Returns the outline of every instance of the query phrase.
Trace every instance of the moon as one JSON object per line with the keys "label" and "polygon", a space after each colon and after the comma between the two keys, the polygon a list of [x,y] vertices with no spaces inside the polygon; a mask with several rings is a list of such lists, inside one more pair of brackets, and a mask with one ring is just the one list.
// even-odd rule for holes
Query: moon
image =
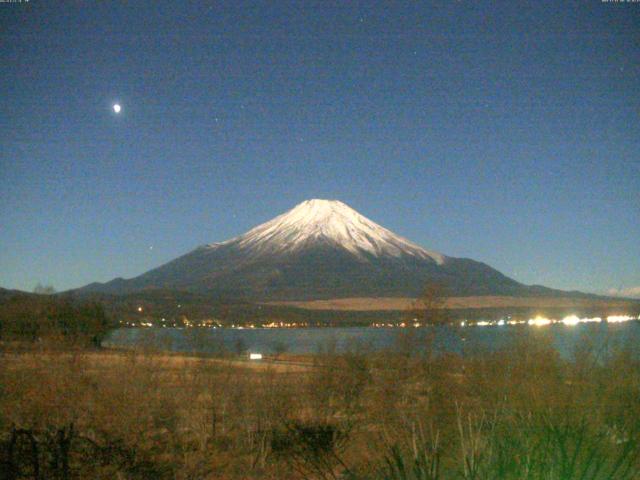
{"label": "moon", "polygon": [[121,111],[121,105],[117,103],[113,105],[113,111],[117,114],[119,114]]}

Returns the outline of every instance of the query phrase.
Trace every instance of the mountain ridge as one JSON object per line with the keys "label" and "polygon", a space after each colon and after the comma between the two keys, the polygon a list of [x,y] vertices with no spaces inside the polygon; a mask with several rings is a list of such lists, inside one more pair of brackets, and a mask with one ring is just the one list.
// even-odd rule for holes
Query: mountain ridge
{"label": "mountain ridge", "polygon": [[131,279],[117,278],[107,283],[93,283],[76,290],[81,293],[103,293],[120,294],[149,289],[175,289],[208,294],[212,296],[258,300],[308,300],[360,296],[417,296],[426,283],[440,283],[453,295],[504,295],[517,296],[561,295],[569,293],[540,286],[528,286],[508,277],[485,263],[465,258],[450,257],[424,248],[375,223],[340,201],[313,199],[302,202],[290,210],[227,241],[203,245],[171,261]]}

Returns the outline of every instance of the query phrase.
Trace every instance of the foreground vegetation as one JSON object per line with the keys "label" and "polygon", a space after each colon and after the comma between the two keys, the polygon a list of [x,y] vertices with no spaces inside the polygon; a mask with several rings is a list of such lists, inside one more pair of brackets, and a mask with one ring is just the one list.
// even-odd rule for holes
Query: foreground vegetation
{"label": "foreground vegetation", "polygon": [[151,351],[114,352],[71,348],[53,349],[39,345],[19,351],[4,344],[0,378],[0,478],[191,479],[223,478],[478,479],[640,479],[640,357],[629,348],[592,350],[587,338],[571,362],[561,359],[543,332],[537,331],[515,338],[509,347],[496,353],[476,352],[436,357],[408,331],[393,352],[372,353],[356,345],[347,353],[337,354],[327,345],[323,353],[307,359],[306,367],[262,364],[260,369],[232,358],[204,358],[173,356]]}

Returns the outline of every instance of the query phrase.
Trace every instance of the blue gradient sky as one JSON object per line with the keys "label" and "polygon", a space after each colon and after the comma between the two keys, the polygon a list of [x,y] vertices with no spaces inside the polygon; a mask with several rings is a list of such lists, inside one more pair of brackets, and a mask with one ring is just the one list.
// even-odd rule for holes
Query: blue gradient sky
{"label": "blue gradient sky", "polygon": [[[486,2],[379,2],[214,2],[114,2],[31,2],[0,6],[0,287],[31,290],[38,281],[62,290],[119,276],[132,277],[203,244],[228,239],[310,198],[338,198],[380,224],[430,249],[483,261],[522,282],[594,292],[640,286],[640,5],[590,1]],[[116,117],[110,107],[120,101],[123,112]]]}

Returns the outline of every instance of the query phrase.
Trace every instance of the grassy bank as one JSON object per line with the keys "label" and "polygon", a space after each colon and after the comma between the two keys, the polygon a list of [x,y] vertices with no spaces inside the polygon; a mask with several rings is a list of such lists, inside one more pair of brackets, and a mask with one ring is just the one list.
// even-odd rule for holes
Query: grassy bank
{"label": "grassy bank", "polygon": [[169,355],[155,352],[67,350],[34,347],[20,352],[4,344],[0,377],[0,469],[5,478],[60,478],[205,479],[209,478],[496,479],[638,479],[640,443],[640,358],[630,349],[592,351],[587,337],[570,362],[561,359],[544,332],[536,331],[518,339],[499,352],[434,357],[421,351],[410,331],[401,339],[395,352],[372,353],[361,349],[338,355],[330,351],[306,359],[304,368],[282,364],[250,364],[237,358],[223,359]]}

